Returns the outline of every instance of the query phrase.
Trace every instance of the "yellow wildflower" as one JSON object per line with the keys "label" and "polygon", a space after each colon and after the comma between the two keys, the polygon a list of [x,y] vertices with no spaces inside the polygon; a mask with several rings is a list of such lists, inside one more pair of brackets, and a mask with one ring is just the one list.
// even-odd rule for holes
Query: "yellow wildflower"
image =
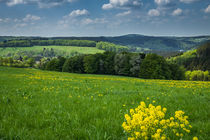
{"label": "yellow wildflower", "polygon": [[193,137],[193,140],[198,140],[198,137]]}
{"label": "yellow wildflower", "polygon": [[125,122],[123,122],[122,126],[125,131],[125,132],[129,134],[129,139],[149,139],[149,138],[161,140],[170,139],[167,134],[173,132],[171,133],[177,137],[183,137],[185,133],[189,133],[190,131],[190,127],[187,116],[183,116],[184,112],[180,110],[175,112],[175,113],[174,117],[165,118],[167,109],[160,106],[154,106],[151,104],[149,104],[148,108],[145,102],[140,102],[140,104],[137,108],[133,109],[130,109],[129,114],[125,114]]}

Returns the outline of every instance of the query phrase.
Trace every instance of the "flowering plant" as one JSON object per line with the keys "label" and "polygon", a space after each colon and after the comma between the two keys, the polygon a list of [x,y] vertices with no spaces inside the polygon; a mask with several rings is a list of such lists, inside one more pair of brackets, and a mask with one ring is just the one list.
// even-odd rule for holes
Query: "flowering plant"
{"label": "flowering plant", "polygon": [[122,126],[124,130],[128,135],[128,140],[144,139],[148,139],[163,140],[178,137],[181,139],[185,135],[190,132],[190,128],[192,128],[193,127],[189,124],[188,117],[183,115],[186,114],[182,111],[176,111],[174,117],[173,116],[168,118],[164,117],[166,116],[167,109],[160,106],[155,106],[151,104],[147,107],[145,103],[146,102],[141,102],[139,106],[138,107],[134,109],[130,109],[130,116],[129,114],[125,114],[125,122],[123,122]]}

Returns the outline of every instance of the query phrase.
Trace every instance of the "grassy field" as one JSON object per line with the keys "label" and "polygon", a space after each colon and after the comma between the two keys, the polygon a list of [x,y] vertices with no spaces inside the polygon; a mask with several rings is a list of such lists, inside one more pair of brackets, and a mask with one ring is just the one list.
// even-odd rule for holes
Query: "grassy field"
{"label": "grassy field", "polygon": [[67,46],[35,46],[33,47],[16,47],[0,48],[0,56],[7,56],[9,55],[14,56],[14,54],[19,54],[29,52],[33,55],[37,55],[42,53],[44,48],[49,49],[54,49],[55,54],[58,55],[66,56],[71,56],[72,51],[73,52],[77,52],[83,54],[92,54],[105,52],[102,50],[100,50],[95,47],[83,47]]}
{"label": "grassy field", "polygon": [[74,74],[44,71],[32,69],[23,69],[4,67],[0,67],[0,139],[61,139],[89,139],[93,140],[114,139],[127,139],[126,135],[123,131],[122,124],[124,120],[124,114],[128,112],[130,108],[135,108],[142,101],[156,105],[160,105],[167,108],[167,113],[173,115],[176,110],[183,110],[189,116],[189,120],[192,127],[191,132],[182,139],[186,140],[191,139],[196,136],[200,139],[210,139],[210,82],[175,81],[159,80],[146,80],[134,78],[115,76],[94,75],[80,74]]}

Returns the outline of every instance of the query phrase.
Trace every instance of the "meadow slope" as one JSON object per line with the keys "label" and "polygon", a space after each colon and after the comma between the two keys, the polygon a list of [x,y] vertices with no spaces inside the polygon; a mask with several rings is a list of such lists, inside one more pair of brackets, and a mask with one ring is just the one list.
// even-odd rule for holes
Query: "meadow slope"
{"label": "meadow slope", "polygon": [[105,50],[100,50],[95,47],[86,47],[68,46],[35,46],[33,47],[14,47],[0,48],[0,56],[6,57],[10,56],[14,57],[15,54],[19,56],[20,55],[30,55],[30,57],[33,56],[41,55],[43,53],[43,49],[54,49],[55,55],[56,56],[63,56],[67,57],[73,55],[71,54],[76,52],[82,54],[88,54],[103,53],[104,51]]}
{"label": "meadow slope", "polygon": [[148,104],[152,103],[155,105],[160,105],[167,108],[167,114],[174,115],[175,110],[183,110],[189,116],[189,120],[192,126],[190,134],[184,136],[185,140],[192,139],[195,135],[200,139],[208,139],[210,130],[210,82],[177,81],[159,80],[147,80],[135,78],[116,76],[93,75],[83,74],[74,74],[44,71],[33,69],[23,69],[4,67],[0,67],[0,139],[88,139],[100,140],[105,139],[127,139],[126,135],[123,131],[122,124],[124,120],[124,114],[129,112],[129,109],[137,107],[142,100]]}

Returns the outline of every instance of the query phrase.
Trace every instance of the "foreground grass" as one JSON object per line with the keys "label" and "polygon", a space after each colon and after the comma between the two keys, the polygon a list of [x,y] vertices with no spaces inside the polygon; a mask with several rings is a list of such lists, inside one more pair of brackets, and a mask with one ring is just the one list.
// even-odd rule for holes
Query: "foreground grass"
{"label": "foreground grass", "polygon": [[102,50],[100,50],[95,47],[84,47],[68,46],[35,46],[33,47],[14,47],[0,48],[0,56],[5,56],[3,57],[10,56],[14,56],[14,54],[20,54],[24,53],[24,54],[28,52],[29,53],[32,55],[37,55],[42,53],[44,48],[49,49],[54,49],[55,54],[58,55],[67,56],[71,56],[71,53],[76,52],[83,54],[92,54],[105,52]]}
{"label": "foreground grass", "polygon": [[200,139],[208,139],[210,136],[210,103],[210,82],[173,81],[161,80],[144,80],[135,78],[111,76],[76,74],[63,73],[43,71],[32,69],[23,69],[0,67],[0,139],[87,139],[125,139],[127,138],[123,131],[121,124],[124,120],[124,114],[128,112],[130,108],[135,108],[142,101],[156,105],[160,105],[167,108],[167,112],[172,116],[176,110],[183,110],[189,117],[192,127],[190,134],[183,139],[192,139],[193,136],[197,136]]}

